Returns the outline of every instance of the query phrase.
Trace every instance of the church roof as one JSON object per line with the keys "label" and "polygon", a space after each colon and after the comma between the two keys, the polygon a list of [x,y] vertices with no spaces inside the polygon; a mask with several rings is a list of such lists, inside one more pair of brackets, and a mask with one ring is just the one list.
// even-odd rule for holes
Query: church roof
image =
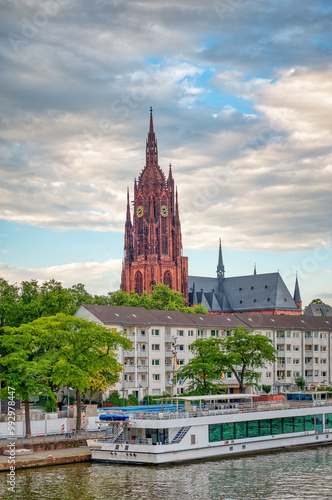
{"label": "church roof", "polygon": [[276,273],[256,274],[246,276],[232,277],[222,279],[205,277],[189,276],[189,291],[190,303],[192,303],[193,297],[192,291],[194,282],[195,286],[197,302],[201,302],[206,306],[209,311],[222,312],[239,312],[244,311],[277,309],[282,310],[298,310],[297,306],[280,275],[277,271]]}
{"label": "church roof", "polygon": [[308,305],[303,314],[306,316],[332,316],[332,307],[326,304],[322,304],[312,303]]}

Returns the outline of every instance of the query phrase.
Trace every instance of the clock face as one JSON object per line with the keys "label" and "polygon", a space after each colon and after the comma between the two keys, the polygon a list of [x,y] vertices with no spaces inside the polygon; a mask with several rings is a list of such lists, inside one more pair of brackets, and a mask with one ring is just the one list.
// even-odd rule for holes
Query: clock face
{"label": "clock face", "polygon": [[167,217],[168,215],[168,210],[167,206],[163,205],[164,206],[161,206],[160,212],[162,217]]}
{"label": "clock face", "polygon": [[140,218],[143,216],[143,208],[142,206],[138,206],[136,212],[137,217]]}

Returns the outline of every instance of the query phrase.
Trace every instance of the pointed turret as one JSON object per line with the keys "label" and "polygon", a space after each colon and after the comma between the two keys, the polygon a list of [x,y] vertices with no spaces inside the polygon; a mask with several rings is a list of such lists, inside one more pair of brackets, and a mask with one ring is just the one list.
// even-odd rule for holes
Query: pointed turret
{"label": "pointed turret", "polygon": [[257,273],[256,266],[256,262],[254,265],[254,273],[252,274],[256,275]]}
{"label": "pointed turret", "polygon": [[220,278],[224,278],[225,274],[225,271],[223,263],[222,250],[221,243],[221,239],[219,239],[219,253],[218,258],[217,273],[217,277]]}
{"label": "pointed turret", "polygon": [[129,188],[127,188],[127,206],[126,219],[126,223],[128,223],[128,221],[131,225],[131,217],[130,210],[129,193]]}
{"label": "pointed turret", "polygon": [[154,165],[158,166],[158,157],[157,142],[154,131],[152,107],[150,109],[150,124],[149,129],[148,138],[146,142],[146,166],[150,165]]}
{"label": "pointed turret", "polygon": [[293,298],[295,302],[299,309],[302,309],[302,301],[299,286],[297,273],[296,275],[296,279],[295,283],[294,294]]}

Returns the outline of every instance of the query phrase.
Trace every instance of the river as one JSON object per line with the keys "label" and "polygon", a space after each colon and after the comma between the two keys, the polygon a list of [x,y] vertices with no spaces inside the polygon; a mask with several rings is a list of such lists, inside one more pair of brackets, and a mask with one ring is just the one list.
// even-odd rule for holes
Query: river
{"label": "river", "polygon": [[9,498],[24,500],[133,500],[237,500],[300,499],[321,500],[332,499],[332,446],[318,448],[225,460],[218,460],[155,468],[144,466],[130,466],[103,464],[93,462],[22,470],[16,471],[16,492],[14,496],[8,496],[6,492],[6,473],[0,474],[0,488],[1,498]]}

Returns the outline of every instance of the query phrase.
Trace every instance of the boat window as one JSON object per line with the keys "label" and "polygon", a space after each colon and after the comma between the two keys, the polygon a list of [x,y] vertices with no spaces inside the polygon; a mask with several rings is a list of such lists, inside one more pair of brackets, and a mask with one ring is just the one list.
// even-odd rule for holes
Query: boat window
{"label": "boat window", "polygon": [[195,435],[191,435],[191,445],[194,445],[196,441],[195,440]]}
{"label": "boat window", "polygon": [[267,419],[265,420],[261,420],[260,423],[260,436],[266,436],[271,435],[271,419]]}
{"label": "boat window", "polygon": [[311,415],[303,417],[305,418],[305,431],[315,430],[314,429],[314,416],[312,415]]}
{"label": "boat window", "polygon": [[255,420],[257,421],[249,421],[248,424],[248,437],[255,437],[259,436],[259,421]]}
{"label": "boat window", "polygon": [[332,414],[326,414],[325,417],[325,425],[326,429],[331,429],[332,427]]}
{"label": "boat window", "polygon": [[282,434],[282,418],[274,418],[276,419],[272,419],[272,424],[271,429],[272,435],[275,435]]}
{"label": "boat window", "polygon": [[242,439],[247,437],[247,422],[236,422],[235,426],[236,428],[236,439]]}
{"label": "boat window", "polygon": [[287,417],[283,418],[283,432],[286,433],[290,433],[294,432],[294,421],[293,417]]}
{"label": "boat window", "polygon": [[222,435],[223,433],[222,439],[225,440],[232,440],[235,438],[234,427],[234,423],[226,423],[222,425]]}
{"label": "boat window", "polygon": [[294,417],[294,432],[303,432],[305,429],[304,421],[304,417],[302,416],[298,416]]}

